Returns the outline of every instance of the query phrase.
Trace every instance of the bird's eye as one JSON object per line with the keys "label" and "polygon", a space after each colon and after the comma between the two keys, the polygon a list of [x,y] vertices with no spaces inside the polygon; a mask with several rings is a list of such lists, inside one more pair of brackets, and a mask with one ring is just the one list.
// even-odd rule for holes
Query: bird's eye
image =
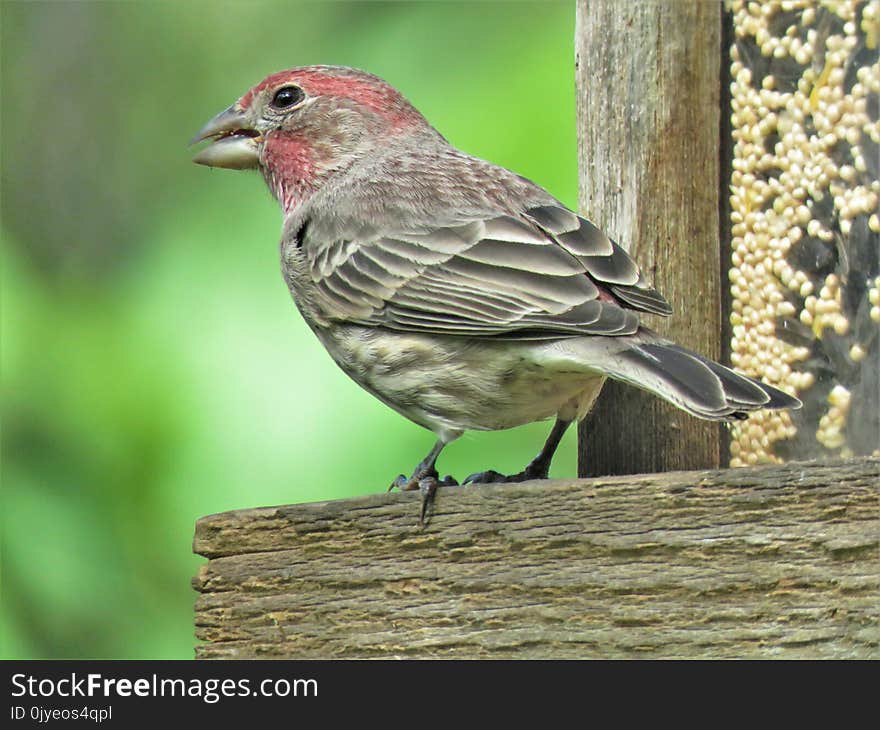
{"label": "bird's eye", "polygon": [[300,102],[304,97],[304,92],[297,86],[289,85],[291,86],[285,86],[276,91],[271,103],[272,106],[277,109],[286,109]]}

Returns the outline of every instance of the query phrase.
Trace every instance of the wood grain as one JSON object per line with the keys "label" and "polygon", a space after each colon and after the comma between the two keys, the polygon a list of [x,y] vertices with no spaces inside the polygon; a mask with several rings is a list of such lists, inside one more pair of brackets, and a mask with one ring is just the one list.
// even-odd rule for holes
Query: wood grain
{"label": "wood grain", "polygon": [[380,494],[356,499],[235,511],[203,518],[197,522],[194,550],[209,559],[195,578],[197,654],[201,658],[325,658],[410,657],[459,658],[720,657],[839,658],[880,657],[880,458],[847,461],[475,487],[441,489],[433,518],[425,530],[417,525],[418,494]]}
{"label": "wood grain", "polygon": [[[576,37],[578,137],[581,211],[628,250],[674,308],[671,318],[645,317],[646,325],[715,360],[720,356],[722,336],[719,225],[720,68],[722,4],[697,0],[621,2],[617,0],[578,0]],[[721,466],[721,428],[715,423],[701,421],[631,386],[608,382],[590,418],[580,427],[579,475],[639,473]]]}

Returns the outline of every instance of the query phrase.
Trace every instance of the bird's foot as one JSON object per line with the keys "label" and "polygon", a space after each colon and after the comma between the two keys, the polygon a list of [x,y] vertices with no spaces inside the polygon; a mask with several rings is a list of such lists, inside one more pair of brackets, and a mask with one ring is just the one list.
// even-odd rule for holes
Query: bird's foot
{"label": "bird's foot", "polygon": [[511,475],[505,475],[491,469],[486,471],[472,474],[465,479],[463,484],[477,484],[510,483],[521,482],[536,479],[544,479],[548,478],[549,468],[536,467],[531,464],[519,473]]}
{"label": "bird's foot", "polygon": [[409,478],[402,474],[395,479],[389,487],[389,491],[395,488],[405,491],[412,491],[418,489],[421,495],[420,524],[424,527],[427,523],[427,514],[429,509],[433,504],[436,492],[439,487],[457,486],[458,482],[449,474],[442,479],[438,479],[438,472],[434,470],[424,471],[418,470]]}

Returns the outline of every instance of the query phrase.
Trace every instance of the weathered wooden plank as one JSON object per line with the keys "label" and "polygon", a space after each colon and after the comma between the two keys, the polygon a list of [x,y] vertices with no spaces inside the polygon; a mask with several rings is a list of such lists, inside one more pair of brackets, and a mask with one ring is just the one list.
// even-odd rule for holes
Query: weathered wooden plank
{"label": "weathered wooden plank", "polygon": [[880,458],[765,466],[753,468],[442,489],[429,527],[419,528],[417,494],[382,494],[340,501],[244,510],[204,517],[196,525],[194,551],[210,558],[193,581],[199,593],[196,608],[197,656],[207,658],[449,657],[454,658],[701,657],[880,657]]}
{"label": "weathered wooden plank", "polygon": [[[719,103],[721,6],[720,2],[651,0],[624,3],[617,0],[578,0],[576,34],[578,135],[581,211],[634,255],[649,278],[671,302],[674,314],[668,319],[646,317],[646,324],[685,345],[717,360],[721,351],[721,300],[719,230]],[[607,382],[592,415],[580,428],[579,475],[639,473],[720,466],[722,432],[717,424],[697,420],[652,396],[626,385]]]}

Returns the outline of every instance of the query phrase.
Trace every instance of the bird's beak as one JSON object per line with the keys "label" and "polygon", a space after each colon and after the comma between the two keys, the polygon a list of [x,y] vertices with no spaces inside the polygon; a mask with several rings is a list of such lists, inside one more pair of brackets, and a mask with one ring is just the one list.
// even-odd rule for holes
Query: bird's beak
{"label": "bird's beak", "polygon": [[258,131],[254,129],[245,112],[235,104],[208,121],[189,142],[192,145],[207,139],[212,140],[211,144],[199,151],[193,158],[193,162],[207,166],[234,169],[244,169],[257,168],[259,161],[259,147],[262,140]]}

